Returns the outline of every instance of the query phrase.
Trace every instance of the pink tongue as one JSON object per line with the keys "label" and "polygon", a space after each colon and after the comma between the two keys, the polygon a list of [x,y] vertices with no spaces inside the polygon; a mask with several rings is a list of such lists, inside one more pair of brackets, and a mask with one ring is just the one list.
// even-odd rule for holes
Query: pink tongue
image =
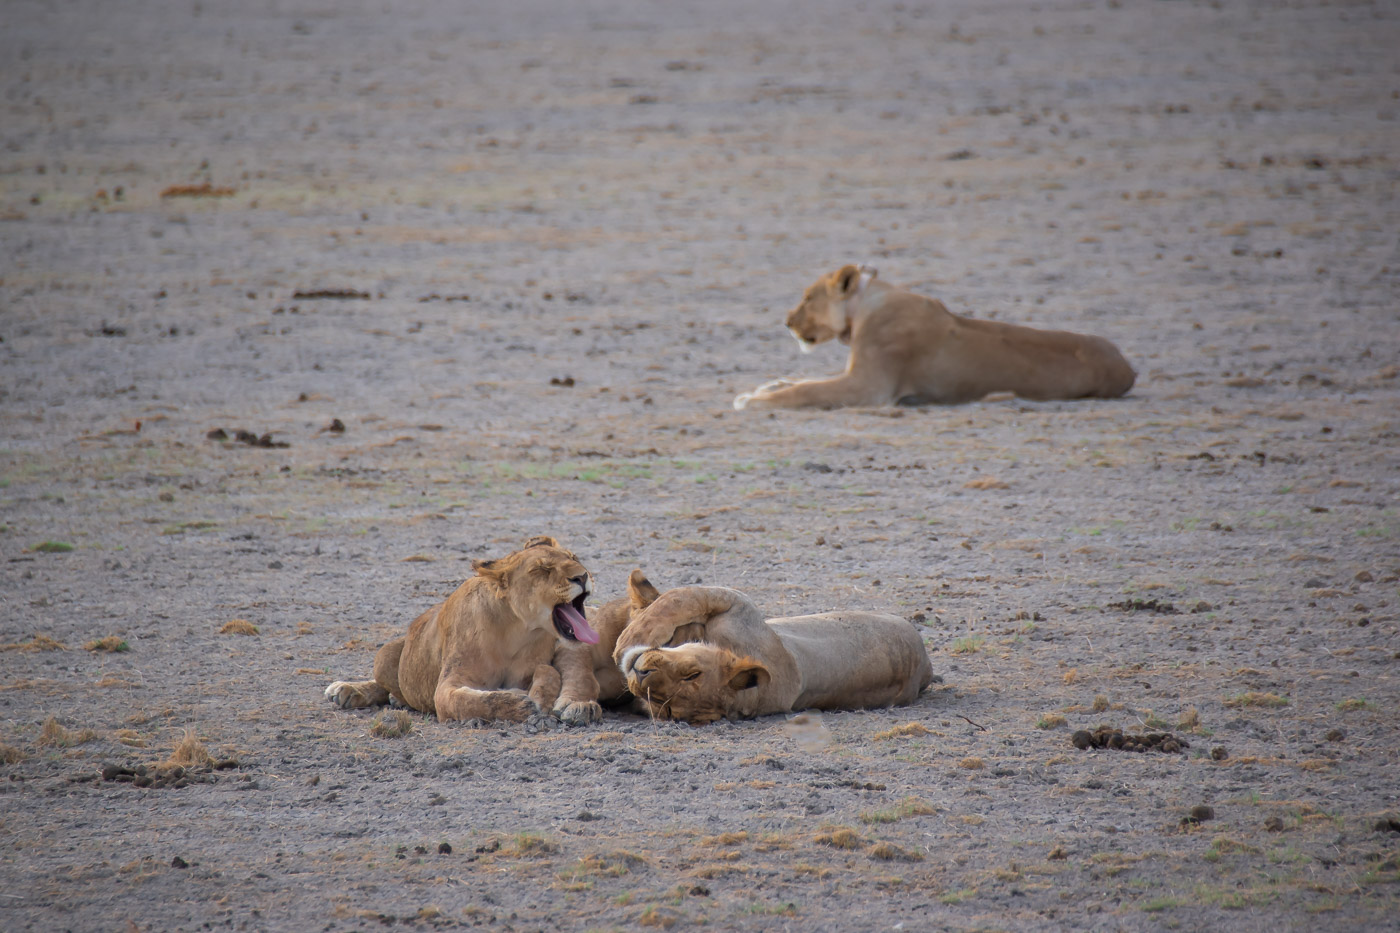
{"label": "pink tongue", "polygon": [[562,604],[555,607],[555,612],[572,627],[574,634],[578,641],[588,644],[595,644],[599,642],[600,636],[588,623],[585,617],[570,604]]}

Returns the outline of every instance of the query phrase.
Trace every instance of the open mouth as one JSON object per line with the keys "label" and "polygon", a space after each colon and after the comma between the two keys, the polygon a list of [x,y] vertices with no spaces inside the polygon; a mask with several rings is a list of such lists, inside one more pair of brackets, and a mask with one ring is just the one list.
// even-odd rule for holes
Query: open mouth
{"label": "open mouth", "polygon": [[554,607],[552,617],[555,628],[563,638],[582,642],[588,644],[598,644],[600,635],[589,625],[584,614],[584,600],[587,593],[582,593],[569,603],[562,603]]}

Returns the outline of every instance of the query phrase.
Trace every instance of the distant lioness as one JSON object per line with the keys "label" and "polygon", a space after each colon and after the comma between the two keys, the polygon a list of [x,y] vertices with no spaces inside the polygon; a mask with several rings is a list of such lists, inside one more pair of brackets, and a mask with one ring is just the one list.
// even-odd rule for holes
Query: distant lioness
{"label": "distant lioness", "polygon": [[788,314],[786,323],[804,351],[833,338],[851,346],[847,370],[830,379],[770,382],[733,400],[735,409],[948,404],[972,401],[1002,390],[1030,400],[1121,397],[1133,386],[1136,373],[1115,346],[1101,337],[1046,330],[954,315],[942,303],[881,282],[873,269],[848,265],[824,276],[807,289],[800,304]]}
{"label": "distant lioness", "polygon": [[850,611],[764,620],[760,611],[743,593],[723,587],[691,586],[670,590],[653,599],[633,592],[633,604],[646,603],[619,637],[614,654],[632,692],[655,718],[682,720],[698,726],[724,718],[739,718],[806,709],[861,709],[911,704],[932,680],[931,663],[921,637],[910,623],[897,617],[867,612]]}
{"label": "distant lioness", "polygon": [[[474,575],[441,603],[419,616],[410,626],[406,636],[386,643],[376,655],[372,680],[356,682],[337,681],[326,687],[325,696],[341,708],[360,708],[385,704],[392,698],[415,709],[436,714],[439,720],[523,720],[536,711],[552,711],[569,722],[591,722],[599,718],[596,682],[592,694],[572,676],[563,677],[551,663],[561,642],[597,643],[599,638],[584,616],[584,601],[592,589],[588,571],[552,537],[542,536],[528,540],[522,549],[498,560],[473,560]],[[563,669],[573,676],[579,666],[566,663]]]}

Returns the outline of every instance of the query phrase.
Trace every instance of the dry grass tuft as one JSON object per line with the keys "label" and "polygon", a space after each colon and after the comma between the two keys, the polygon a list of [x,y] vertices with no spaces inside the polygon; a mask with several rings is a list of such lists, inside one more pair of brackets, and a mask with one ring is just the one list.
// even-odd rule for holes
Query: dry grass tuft
{"label": "dry grass tuft", "polygon": [[881,842],[874,843],[867,851],[867,855],[874,859],[885,861],[900,861],[911,862],[922,861],[925,856],[921,853],[905,849],[888,842]]}
{"label": "dry grass tuft", "polygon": [[972,480],[964,484],[963,488],[967,489],[982,490],[1007,489],[1010,488],[1008,483],[992,477],[984,477],[978,479]]}
{"label": "dry grass tuft", "polygon": [[197,184],[173,184],[162,190],[160,194],[160,198],[191,197],[199,197],[220,198],[233,196],[236,192],[234,188],[222,186],[214,186],[209,181]]}
{"label": "dry grass tuft", "polygon": [[1224,700],[1223,705],[1230,708],[1279,708],[1289,705],[1289,699],[1271,692],[1249,691]]}
{"label": "dry grass tuft", "polygon": [[1182,714],[1177,725],[1177,729],[1185,731],[1194,731],[1200,728],[1201,723],[1199,712],[1193,707],[1188,707]]}
{"label": "dry grass tuft", "polygon": [[1037,723],[1037,728],[1046,730],[1063,727],[1067,724],[1067,719],[1062,715],[1053,713],[1042,716]]}
{"label": "dry grass tuft", "polygon": [[372,720],[369,729],[371,735],[383,738],[397,738],[409,735],[413,729],[413,717],[405,710],[384,710]]}
{"label": "dry grass tuft", "polygon": [[813,838],[814,843],[834,848],[852,850],[860,848],[864,843],[862,837],[850,827],[831,827],[826,831],[817,835]]}
{"label": "dry grass tuft", "polygon": [[147,747],[147,742],[135,729],[119,729],[114,732],[115,737],[119,743],[129,747],[142,748]]}
{"label": "dry grass tuft", "polygon": [[24,752],[19,748],[4,743],[0,743],[0,764],[14,764],[24,760],[26,756]]}
{"label": "dry grass tuft", "polygon": [[5,644],[0,646],[0,653],[15,651],[25,653],[68,650],[67,646],[47,636],[36,633],[30,641]]}
{"label": "dry grass tuft", "polygon": [[747,840],[749,835],[747,831],[740,831],[736,832],[728,832],[713,836],[706,837],[702,840],[702,844],[708,846],[731,846],[740,844]]}
{"label": "dry grass tuft", "polygon": [[644,909],[636,921],[640,926],[651,927],[658,927],[662,929],[669,929],[679,922],[680,916],[674,911],[652,905]]}
{"label": "dry grass tuft", "polygon": [[1091,708],[1095,712],[1102,712],[1108,710],[1110,705],[1109,701],[1104,695],[1095,695]]}
{"label": "dry grass tuft", "polygon": [[506,854],[527,858],[536,857],[542,857],[553,854],[559,851],[559,846],[545,837],[537,834],[526,832],[522,832],[517,834],[508,849],[504,850]]}
{"label": "dry grass tuft", "polygon": [[129,645],[126,640],[118,636],[108,636],[87,642],[84,646],[85,650],[92,652],[119,653],[129,651]]}
{"label": "dry grass tuft", "polygon": [[58,722],[56,718],[51,716],[44,722],[38,744],[45,747],[70,747],[90,741],[97,737],[97,733],[91,729],[85,729],[70,731]]}
{"label": "dry grass tuft", "polygon": [[966,757],[959,762],[959,767],[968,770],[981,770],[984,766],[983,760],[977,757]]}
{"label": "dry grass tuft", "polygon": [[260,634],[257,626],[245,619],[233,619],[223,625],[218,634],[255,635]]}
{"label": "dry grass tuft", "polygon": [[1072,668],[1063,675],[1063,682],[1067,685],[1073,685],[1079,678],[1078,668]]}
{"label": "dry grass tuft", "polygon": [[932,734],[930,730],[921,723],[915,722],[909,722],[874,734],[870,737],[875,740],[886,740],[904,736],[927,735]]}
{"label": "dry grass tuft", "polygon": [[213,760],[206,747],[199,739],[195,729],[186,727],[181,739],[175,746],[170,756],[164,764],[169,765],[192,766],[199,766],[211,764]]}

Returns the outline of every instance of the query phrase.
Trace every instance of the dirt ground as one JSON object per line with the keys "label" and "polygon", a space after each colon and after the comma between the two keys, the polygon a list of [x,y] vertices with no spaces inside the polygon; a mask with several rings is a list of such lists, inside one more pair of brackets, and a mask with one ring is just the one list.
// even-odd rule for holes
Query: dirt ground
{"label": "dirt ground", "polygon": [[[949,0],[945,3],[159,2],[7,1],[0,39],[0,922],[4,930],[377,929],[1063,930],[1396,930],[1399,899],[1400,311],[1400,8],[1384,3]],[[589,566],[606,600],[638,565],[661,587],[701,582],[740,587],[773,615],[855,607],[920,621],[940,681],[911,708],[688,727],[613,712],[601,726],[465,728],[414,715],[404,736],[323,700],[329,680],[368,675],[375,648],[470,574],[470,558],[502,555],[534,533],[555,534]],[[1140,372],[1125,400],[1037,404],[1001,397],[953,408],[777,413],[732,411],[732,396],[776,376],[836,373],[840,347],[800,357],[781,319],[817,274],[857,260],[964,313],[1103,334]],[[1104,725],[1185,738],[1178,753],[1075,748],[1071,733]],[[186,760],[185,786],[156,764]]]}

